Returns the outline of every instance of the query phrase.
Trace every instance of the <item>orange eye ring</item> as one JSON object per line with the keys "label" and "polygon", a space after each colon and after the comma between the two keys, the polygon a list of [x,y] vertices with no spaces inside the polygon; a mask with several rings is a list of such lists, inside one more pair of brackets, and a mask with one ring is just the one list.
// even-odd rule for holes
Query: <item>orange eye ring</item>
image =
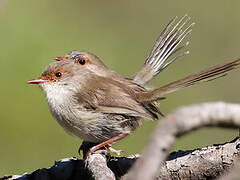
{"label": "orange eye ring", "polygon": [[81,65],[84,65],[88,63],[89,61],[87,58],[83,57],[79,57],[75,62]]}
{"label": "orange eye ring", "polygon": [[57,72],[56,74],[55,72],[55,76],[59,78],[60,76],[61,78],[62,74],[61,72]]}

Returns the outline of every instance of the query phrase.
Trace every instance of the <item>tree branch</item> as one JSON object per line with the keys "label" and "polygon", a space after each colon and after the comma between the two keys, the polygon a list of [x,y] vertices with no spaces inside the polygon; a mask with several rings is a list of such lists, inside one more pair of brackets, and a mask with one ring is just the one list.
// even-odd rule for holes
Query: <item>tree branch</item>
{"label": "tree branch", "polygon": [[238,161],[235,166],[232,170],[228,172],[224,175],[221,177],[217,179],[219,180],[239,180],[240,175],[239,171],[240,167],[240,165],[239,161]]}
{"label": "tree branch", "polygon": [[[159,179],[199,179],[214,178],[222,174],[230,169],[238,158],[240,158],[240,139],[236,137],[233,141],[223,144],[214,145],[206,147],[199,149],[183,151],[174,152],[169,155],[166,162],[162,168],[158,170],[157,177]],[[26,180],[42,179],[49,180],[54,178],[60,180],[73,179],[73,180],[82,178],[82,179],[107,179],[105,174],[110,174],[112,179],[116,178],[117,179],[121,178],[132,166],[139,156],[125,157],[113,157],[109,158],[106,166],[106,160],[104,155],[98,154],[94,154],[90,156],[88,169],[84,167],[84,161],[76,158],[71,158],[63,159],[55,163],[55,165],[47,169],[40,169],[30,174],[26,174],[21,177],[21,179]],[[10,175],[9,177],[5,179],[11,179]],[[93,178],[92,173],[96,176]],[[115,176],[111,176],[113,172]],[[100,166],[102,168],[96,168]]]}
{"label": "tree branch", "polygon": [[91,172],[93,178],[99,180],[115,180],[115,176],[113,172],[108,168],[107,163],[106,157],[99,154],[92,154],[88,159],[88,168]]}
{"label": "tree branch", "polygon": [[149,143],[145,149],[141,158],[137,161],[132,169],[124,178],[125,180],[138,179],[154,179],[157,175],[158,169],[162,169],[164,165],[164,162],[168,155],[168,151],[174,142],[177,136],[181,136],[195,129],[202,127],[211,126],[238,128],[240,127],[240,105],[220,102],[215,103],[205,103],[181,108],[172,113],[162,120],[159,123]]}
{"label": "tree branch", "polygon": [[[132,170],[127,175],[122,178],[127,179],[152,179],[156,178],[163,179],[201,179],[214,178],[220,176],[231,167],[233,166],[240,156],[240,139],[237,138],[231,142],[223,144],[210,146],[199,149],[187,151],[180,151],[172,153],[168,156],[168,150],[174,142],[177,136],[181,136],[195,129],[206,126],[214,126],[232,128],[240,128],[240,105],[218,102],[216,103],[207,103],[181,108],[172,113],[162,120],[159,123],[151,139],[149,144],[145,149],[142,156],[140,158],[134,157],[107,157],[107,161],[104,155],[96,154],[91,155],[88,159],[88,168],[85,168],[83,161],[75,158],[65,159],[55,163],[55,165],[47,169],[40,169],[30,174],[26,174],[21,177],[21,179],[57,179],[106,179],[107,176],[109,179],[120,178],[133,166]],[[3,179],[10,179],[13,177],[9,176]]]}

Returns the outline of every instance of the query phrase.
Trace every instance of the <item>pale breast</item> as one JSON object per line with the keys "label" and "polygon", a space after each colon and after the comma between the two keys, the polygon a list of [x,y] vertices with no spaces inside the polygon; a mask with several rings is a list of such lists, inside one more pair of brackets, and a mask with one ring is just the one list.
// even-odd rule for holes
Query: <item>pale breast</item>
{"label": "pale breast", "polygon": [[91,139],[88,136],[89,132],[87,132],[86,124],[87,120],[91,119],[92,120],[96,119],[96,115],[92,114],[94,113],[84,111],[81,106],[82,105],[76,104],[74,99],[70,90],[63,86],[58,86],[54,89],[54,84],[49,85],[45,83],[42,87],[46,95],[47,100],[52,114],[60,125],[65,129],[65,131],[69,133],[77,136],[81,138],[82,139],[87,140]]}
{"label": "pale breast", "polygon": [[[46,94],[47,100],[52,114],[60,125],[69,133],[77,136],[86,141],[99,143],[106,140],[118,135],[122,133],[129,133],[140,125],[137,119],[133,118],[134,119],[129,119],[129,117],[118,115],[120,114],[110,114],[93,111],[90,111],[82,106],[80,102],[74,99],[73,93],[66,88],[62,87],[53,88],[53,85],[50,86],[46,84],[42,87]],[[129,126],[131,125],[134,127]]]}

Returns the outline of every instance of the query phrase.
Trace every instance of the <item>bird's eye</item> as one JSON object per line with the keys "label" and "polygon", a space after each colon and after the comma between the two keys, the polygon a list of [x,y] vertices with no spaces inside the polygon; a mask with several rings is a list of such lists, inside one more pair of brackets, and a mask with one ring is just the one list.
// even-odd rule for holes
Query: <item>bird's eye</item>
{"label": "bird's eye", "polygon": [[78,60],[79,64],[84,65],[86,63],[85,59],[80,59]]}
{"label": "bird's eye", "polygon": [[58,72],[54,75],[57,77],[61,77],[62,75],[62,73],[60,72]]}

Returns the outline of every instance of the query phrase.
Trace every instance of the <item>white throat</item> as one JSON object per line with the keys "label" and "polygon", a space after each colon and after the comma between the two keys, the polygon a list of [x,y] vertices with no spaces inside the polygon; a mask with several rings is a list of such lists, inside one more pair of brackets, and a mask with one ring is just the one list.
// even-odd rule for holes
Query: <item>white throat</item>
{"label": "white throat", "polygon": [[96,119],[97,121],[98,114],[96,113],[84,111],[81,110],[81,105],[77,104],[74,103],[75,100],[73,95],[74,93],[73,89],[71,89],[67,86],[57,84],[53,83],[46,83],[41,85],[41,86],[44,91],[52,114],[56,119],[59,124],[68,132],[77,136],[85,140],[94,142],[96,139],[92,137],[94,136],[89,135],[89,129],[88,129],[90,125],[86,126],[86,122],[95,123]]}
{"label": "white throat", "polygon": [[70,92],[68,88],[62,85],[54,84],[55,83],[48,84],[50,83],[46,83],[41,86],[43,89],[46,95],[47,100],[51,108],[57,108],[57,106],[63,106],[65,104],[69,97]]}

